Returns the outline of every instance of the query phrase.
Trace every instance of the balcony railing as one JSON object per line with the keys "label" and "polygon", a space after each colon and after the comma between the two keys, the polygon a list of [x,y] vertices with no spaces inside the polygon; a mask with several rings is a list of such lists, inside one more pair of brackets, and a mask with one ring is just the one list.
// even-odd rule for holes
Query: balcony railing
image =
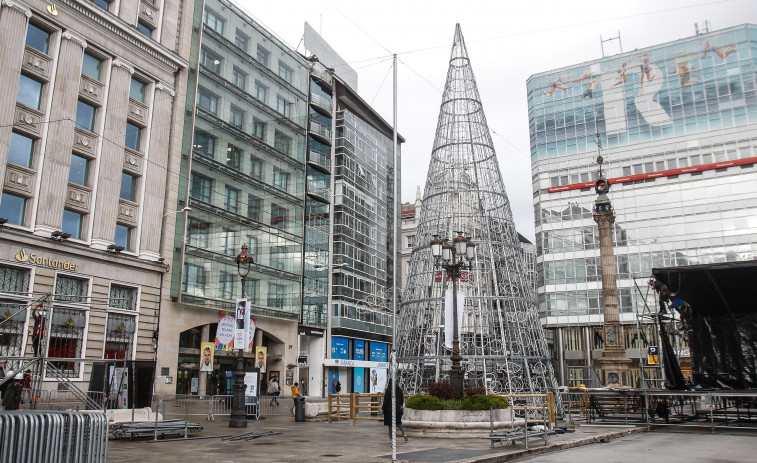
{"label": "balcony railing", "polygon": [[329,201],[331,196],[331,189],[327,183],[323,181],[317,180],[307,180],[307,190],[308,194],[316,195]]}
{"label": "balcony railing", "polygon": [[331,157],[330,153],[326,154],[311,149],[308,153],[308,162],[313,165],[320,167],[327,172],[331,173]]}
{"label": "balcony railing", "polygon": [[319,94],[311,93],[310,98],[310,103],[320,109],[321,109],[330,115],[332,112],[332,103],[331,99],[325,97]]}
{"label": "balcony railing", "polygon": [[326,126],[316,121],[312,120],[309,123],[309,132],[328,142],[330,145],[331,141],[331,135],[332,133],[330,127],[326,127]]}

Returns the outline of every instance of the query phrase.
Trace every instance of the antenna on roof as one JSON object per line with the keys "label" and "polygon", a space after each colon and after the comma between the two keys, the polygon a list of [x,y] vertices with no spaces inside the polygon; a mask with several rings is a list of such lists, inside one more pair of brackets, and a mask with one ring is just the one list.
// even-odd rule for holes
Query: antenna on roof
{"label": "antenna on roof", "polygon": [[[602,51],[602,54],[603,58],[604,58],[609,55],[619,54],[623,52],[622,49],[622,45],[621,38],[619,30],[618,33],[617,37],[612,37],[604,40],[600,34],[600,39]],[[605,51],[605,42],[610,42],[614,41],[617,40],[618,42],[618,47],[619,51],[616,53],[610,53],[606,54]]]}
{"label": "antenna on roof", "polygon": [[710,26],[710,22],[709,20],[705,20],[700,30],[699,23],[695,23],[695,31],[696,35],[699,35],[709,33]]}

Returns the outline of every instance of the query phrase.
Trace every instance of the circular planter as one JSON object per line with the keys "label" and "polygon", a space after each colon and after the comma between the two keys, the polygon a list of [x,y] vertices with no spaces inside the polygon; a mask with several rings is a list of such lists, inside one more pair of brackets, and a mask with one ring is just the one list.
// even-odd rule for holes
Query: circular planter
{"label": "circular planter", "polygon": [[523,419],[516,419],[513,424],[511,409],[501,409],[490,411],[452,410],[418,410],[405,408],[402,421],[408,435],[416,437],[455,438],[461,438],[484,437],[489,435],[493,424],[493,430],[509,429],[513,426],[523,426]]}

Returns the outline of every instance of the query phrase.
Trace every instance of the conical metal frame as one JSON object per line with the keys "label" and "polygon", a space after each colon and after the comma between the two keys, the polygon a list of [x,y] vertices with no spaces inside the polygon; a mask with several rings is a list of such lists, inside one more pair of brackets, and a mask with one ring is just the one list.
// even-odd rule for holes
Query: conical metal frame
{"label": "conical metal frame", "polygon": [[459,291],[466,294],[460,337],[463,371],[467,378],[466,385],[485,386],[488,393],[533,393],[556,392],[557,388],[544,333],[538,317],[535,293],[526,275],[525,264],[511,210],[460,27],[457,25],[419,221],[395,337],[397,345],[401,385],[409,393],[426,392],[429,383],[449,379],[451,350],[444,347],[444,292],[453,286],[435,267],[429,244],[434,233],[452,239],[455,231],[461,231],[477,244],[472,269],[459,280]]}

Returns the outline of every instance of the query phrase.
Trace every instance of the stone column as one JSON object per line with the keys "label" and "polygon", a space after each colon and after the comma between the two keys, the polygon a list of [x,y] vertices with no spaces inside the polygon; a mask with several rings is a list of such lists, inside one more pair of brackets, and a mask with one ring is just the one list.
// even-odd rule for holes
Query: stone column
{"label": "stone column", "polygon": [[45,153],[44,164],[41,174],[41,184],[37,222],[35,233],[49,236],[50,232],[60,229],[66,197],[74,134],[78,96],[81,78],[81,64],[87,43],[83,38],[69,31],[65,31],[62,35],[49,120],[56,121],[48,125],[48,148]]}
{"label": "stone column", "polygon": [[10,0],[2,0],[0,8],[0,53],[0,82],[3,82],[0,86],[0,184],[3,184],[6,168],[8,151],[12,130],[19,79],[25,47],[25,40],[28,21],[32,14],[31,10],[22,3]]}
{"label": "stone column", "polygon": [[124,60],[113,59],[108,95],[103,137],[95,196],[93,212],[95,216],[93,221],[92,246],[102,249],[113,243],[118,210],[120,186],[124,160],[124,147],[129,99],[131,77],[134,72],[133,66]]}
{"label": "stone column", "polygon": [[145,164],[143,175],[144,185],[144,197],[142,205],[142,215],[140,249],[140,256],[152,259],[160,258],[160,242],[164,203],[168,178],[168,165],[172,120],[173,98],[176,94],[172,88],[162,83],[157,83],[153,107],[152,128],[150,134],[149,162]]}

